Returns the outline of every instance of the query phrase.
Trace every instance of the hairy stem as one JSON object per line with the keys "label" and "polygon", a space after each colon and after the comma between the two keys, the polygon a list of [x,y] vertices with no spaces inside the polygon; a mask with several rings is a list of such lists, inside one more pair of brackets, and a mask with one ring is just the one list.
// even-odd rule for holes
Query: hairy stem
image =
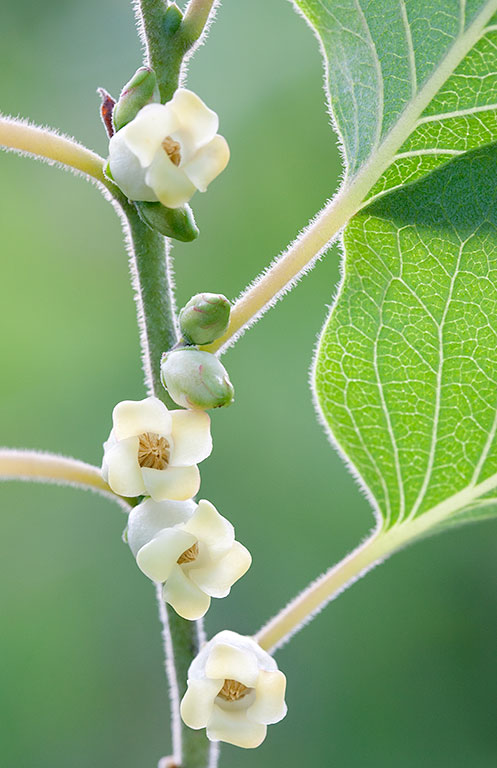
{"label": "hairy stem", "polygon": [[[169,245],[163,237],[150,229],[139,217],[134,206],[121,204],[129,229],[131,270],[134,278],[144,371],[148,392],[162,400],[168,406],[174,406],[160,380],[160,362],[162,353],[176,344],[177,334],[168,253]],[[198,652],[202,632],[200,623],[187,621],[179,616],[163,602],[162,591],[158,588],[159,612],[162,623],[167,672],[171,704],[171,722],[174,758],[181,768],[205,768],[209,765],[210,743],[203,732],[192,730],[183,725],[179,715],[179,702],[185,691],[188,667]]]}
{"label": "hairy stem", "polygon": [[135,284],[138,318],[141,340],[143,364],[148,393],[159,398],[169,407],[176,407],[161,383],[160,376],[160,363],[162,354],[176,344],[178,339],[176,326],[169,259],[169,244],[163,236],[149,228],[140,218],[134,206],[126,204],[123,208],[129,227],[131,267]]}
{"label": "hairy stem", "polygon": [[166,0],[139,0],[139,11],[146,52],[146,63],[153,68],[156,74],[162,103],[171,99],[180,83],[185,55],[192,51],[203,32],[215,0],[192,0],[187,7],[184,18],[175,4],[168,4]]}
{"label": "hairy stem", "polygon": [[59,163],[90,176],[106,186],[109,184],[103,173],[104,160],[97,154],[83,146],[74,140],[51,131],[13,118],[0,117],[0,147],[20,152],[24,152]]}
{"label": "hairy stem", "polygon": [[0,449],[0,480],[19,480],[41,482],[74,486],[98,492],[118,503],[128,511],[136,503],[134,499],[128,499],[116,495],[103,479],[100,468],[72,458],[49,453],[26,450],[6,449]]}
{"label": "hairy stem", "polygon": [[430,533],[438,531],[461,511],[476,503],[497,487],[497,472],[478,484],[472,484],[420,515],[398,523],[387,530],[379,528],[360,546],[336,565],[332,567],[308,586],[302,593],[295,598],[255,634],[255,639],[265,650],[274,651],[281,646],[332,600],[376,565],[400,549]]}
{"label": "hairy stem", "polygon": [[216,4],[216,0],[190,0],[185,13],[183,24],[183,36],[189,41],[192,46],[201,36],[205,28],[211,14]]}
{"label": "hairy stem", "polygon": [[242,295],[234,305],[229,326],[224,336],[204,349],[212,352],[232,344],[243,331],[257,320],[267,308],[273,305],[282,294],[296,283],[300,275],[312,266],[354,214],[367,203],[365,199],[372,187],[394,160],[396,154],[415,127],[420,116],[444,83],[479,39],[484,29],[496,11],[497,3],[493,2],[488,4],[475,16],[470,24],[449,50],[443,62],[425,82],[373,154],[356,175],[345,183],[337,194],[289,247]]}

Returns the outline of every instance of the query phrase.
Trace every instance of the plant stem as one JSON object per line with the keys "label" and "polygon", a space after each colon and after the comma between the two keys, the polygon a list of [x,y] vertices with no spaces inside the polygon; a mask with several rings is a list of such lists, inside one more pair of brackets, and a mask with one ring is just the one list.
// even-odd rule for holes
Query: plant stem
{"label": "plant stem", "polygon": [[[160,380],[160,362],[162,354],[177,342],[177,334],[169,262],[169,246],[164,238],[150,229],[140,218],[134,206],[120,203],[129,227],[131,269],[134,281],[144,370],[148,392],[162,400],[168,406],[174,406]],[[158,587],[159,614],[162,622],[167,672],[171,704],[171,723],[173,740],[174,758],[181,768],[206,768],[209,764],[211,746],[203,731],[195,731],[184,726],[179,715],[179,702],[186,689],[187,672],[191,662],[198,652],[202,632],[200,623],[184,620],[163,602],[162,590]]]}
{"label": "plant stem", "polygon": [[160,376],[160,363],[162,354],[176,344],[178,339],[171,283],[171,271],[169,261],[169,244],[163,236],[149,228],[140,218],[134,206],[126,204],[123,209],[130,230],[131,252],[131,267],[136,293],[137,310],[142,352],[142,359],[148,393],[157,397],[169,407],[176,407],[161,383]]}
{"label": "plant stem", "polygon": [[253,638],[265,649],[273,652],[282,645],[310,620],[317,613],[344,590],[364,575],[373,567],[398,550],[430,533],[442,530],[445,524],[459,512],[478,502],[497,487],[497,472],[478,484],[471,484],[419,516],[398,523],[387,530],[378,528],[368,539],[349,555],[314,581],[264,626],[259,631]]}
{"label": "plant stem", "polygon": [[98,492],[118,503],[127,511],[136,503],[134,499],[129,499],[116,495],[102,477],[101,470],[97,467],[75,459],[54,454],[27,450],[5,449],[0,449],[0,480],[24,480],[74,486]]}
{"label": "plant stem", "polygon": [[231,313],[230,324],[224,336],[203,349],[211,352],[230,346],[244,330],[255,322],[265,310],[274,304],[282,294],[297,282],[301,274],[311,267],[324,252],[352,216],[368,203],[365,199],[372,187],[394,160],[396,154],[415,127],[420,116],[442,86],[478,40],[497,8],[497,3],[493,2],[485,5],[451,47],[441,63],[424,83],[369,159],[355,176],[345,182],[338,193],[309,224],[299,237],[253,283],[236,302]]}
{"label": "plant stem", "polygon": [[185,55],[191,52],[203,32],[215,0],[191,0],[183,19],[180,11],[174,4],[170,5],[164,0],[138,0],[141,15],[143,36],[145,44],[147,64],[153,68],[156,74],[162,103],[171,99],[180,83]]}
{"label": "plant stem", "polygon": [[189,40],[191,45],[200,38],[205,28],[217,0],[190,0],[184,15],[183,26],[183,34],[185,39]]}
{"label": "plant stem", "polygon": [[32,125],[12,118],[0,117],[0,146],[15,151],[24,152],[59,163],[90,176],[108,187],[108,183],[103,172],[104,160],[97,154],[83,146],[74,140],[41,127]]}
{"label": "plant stem", "polygon": [[299,595],[295,598],[260,630],[254,637],[261,647],[269,652],[273,652],[288,640],[318,612],[327,604],[389,554],[385,550],[383,534],[375,533],[343,560],[331,568],[313,582]]}

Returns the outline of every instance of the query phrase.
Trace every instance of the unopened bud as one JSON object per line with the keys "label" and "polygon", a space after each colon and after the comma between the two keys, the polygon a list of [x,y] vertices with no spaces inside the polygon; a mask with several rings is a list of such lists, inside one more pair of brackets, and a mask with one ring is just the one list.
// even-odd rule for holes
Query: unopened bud
{"label": "unopened bud", "polygon": [[124,87],[116,104],[113,111],[113,120],[116,131],[119,131],[125,125],[133,120],[141,109],[146,105],[152,102],[160,99],[155,72],[147,67],[141,67],[136,72],[131,79]]}
{"label": "unopened bud", "polygon": [[166,10],[164,14],[164,20],[163,27],[166,34],[170,36],[174,35],[178,30],[181,25],[183,14],[179,7],[173,2]]}
{"label": "unopened bud", "polygon": [[181,348],[164,354],[161,363],[161,380],[173,401],[186,408],[206,410],[230,405],[234,398],[234,388],[223,365],[213,354],[192,348]]}
{"label": "unopened bud", "polygon": [[141,201],[135,203],[138,212],[143,221],[152,229],[165,236],[185,242],[190,242],[197,238],[199,233],[192,210],[188,204],[173,209],[167,208],[158,202],[147,202]]}
{"label": "unopened bud", "polygon": [[191,344],[200,345],[211,343],[222,335],[228,326],[230,315],[230,303],[226,297],[220,294],[202,293],[192,297],[180,312],[179,317],[180,330],[185,341]]}

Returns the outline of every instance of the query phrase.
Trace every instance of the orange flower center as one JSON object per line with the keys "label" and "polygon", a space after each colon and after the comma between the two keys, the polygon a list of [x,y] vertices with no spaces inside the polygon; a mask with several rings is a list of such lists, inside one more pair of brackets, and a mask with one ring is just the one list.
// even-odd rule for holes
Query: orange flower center
{"label": "orange flower center", "polygon": [[244,697],[248,693],[250,689],[246,686],[238,681],[231,679],[225,679],[222,689],[219,691],[218,696],[229,702],[238,700]]}
{"label": "orange flower center", "polygon": [[179,564],[189,563],[194,561],[198,558],[199,550],[198,542],[195,542],[191,547],[183,552],[178,559],[177,562]]}
{"label": "orange flower center", "polygon": [[170,458],[170,445],[166,438],[162,437],[155,433],[147,432],[139,435],[138,460],[140,467],[152,468],[162,470],[168,466]]}
{"label": "orange flower center", "polygon": [[170,136],[167,136],[162,142],[162,147],[172,162],[175,166],[179,166],[181,159],[181,145]]}

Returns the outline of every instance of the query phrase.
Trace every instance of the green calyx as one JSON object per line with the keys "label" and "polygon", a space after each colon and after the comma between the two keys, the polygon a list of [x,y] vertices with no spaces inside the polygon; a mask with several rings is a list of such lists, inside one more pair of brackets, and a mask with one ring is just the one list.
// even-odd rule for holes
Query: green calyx
{"label": "green calyx", "polygon": [[175,239],[184,242],[190,242],[194,240],[198,237],[199,233],[192,210],[187,204],[179,208],[172,209],[164,206],[158,202],[148,202],[140,201],[135,203],[140,218],[152,229],[167,237]]}
{"label": "green calyx", "polygon": [[161,380],[173,401],[186,408],[207,410],[216,408],[229,406],[234,400],[234,389],[226,370],[217,357],[210,353],[202,351],[192,347],[187,347],[173,350],[164,354],[161,363]]}
{"label": "green calyx", "polygon": [[203,293],[192,297],[180,312],[179,317],[180,330],[183,338],[188,344],[201,345],[210,343],[222,336],[229,324],[231,306],[229,301],[223,294]]}
{"label": "green calyx", "polygon": [[141,109],[145,106],[150,103],[159,101],[159,92],[157,84],[157,79],[154,71],[147,67],[140,67],[129,81],[124,87],[113,111],[113,121],[116,132],[133,120]]}

